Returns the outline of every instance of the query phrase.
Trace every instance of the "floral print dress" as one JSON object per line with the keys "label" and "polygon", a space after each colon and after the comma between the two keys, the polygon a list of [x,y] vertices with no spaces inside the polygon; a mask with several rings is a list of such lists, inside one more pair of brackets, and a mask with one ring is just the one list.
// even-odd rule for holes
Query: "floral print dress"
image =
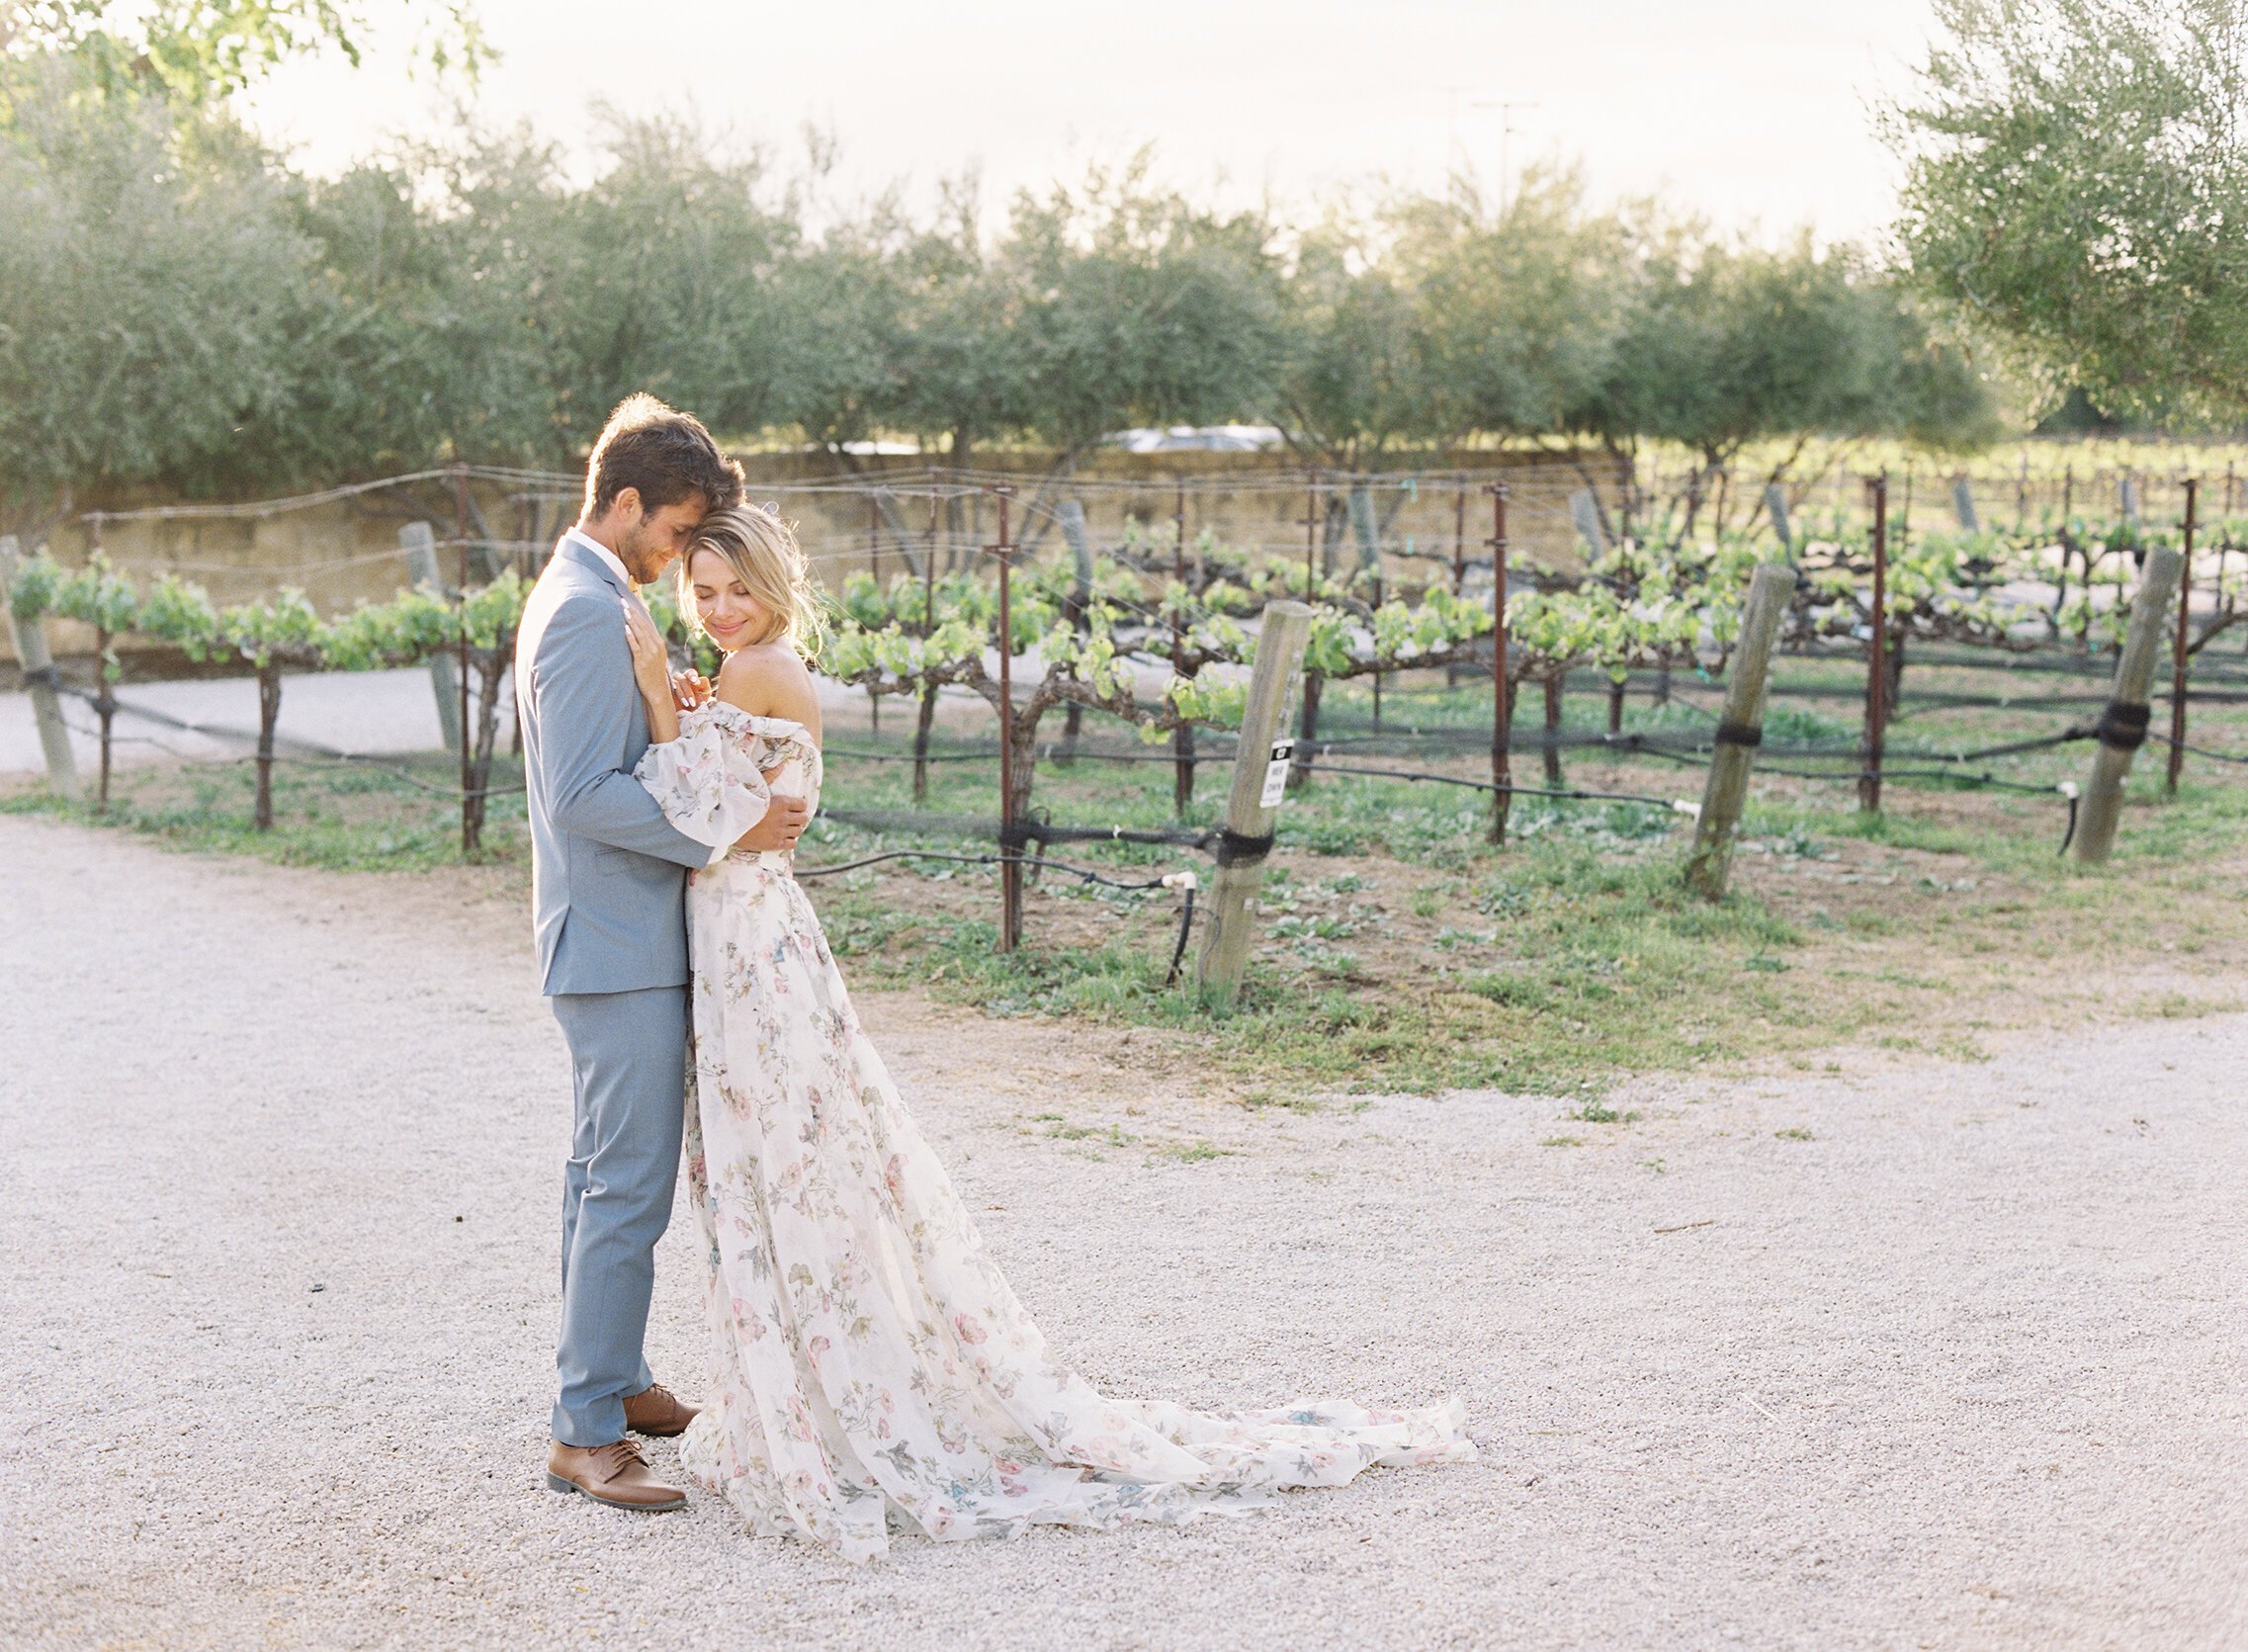
{"label": "floral print dress", "polygon": [[650,747],[636,772],[679,829],[714,846],[714,863],[689,885],[694,1055],[685,1139],[690,1186],[705,1251],[713,1371],[705,1408],[681,1440],[681,1459],[697,1482],[728,1499],[754,1532],[810,1539],[856,1561],[878,1556],[899,1531],[945,1539],[1011,1536],[1038,1522],[1104,1528],[1132,1521],[1174,1524],[1263,1507],[1282,1489],[1341,1485],[1368,1466],[1474,1460],[1460,1399],[1421,1411],[1375,1410],[1329,1399],[1264,1410],[1194,1412],[1170,1403],[1109,1398],[1058,1362],[981,1241],[966,1206],[905,1106],[856,1016],[819,921],[785,854],[723,852],[765,810],[765,789],[819,802],[821,756],[805,727],[716,703],[683,716],[679,739]]}

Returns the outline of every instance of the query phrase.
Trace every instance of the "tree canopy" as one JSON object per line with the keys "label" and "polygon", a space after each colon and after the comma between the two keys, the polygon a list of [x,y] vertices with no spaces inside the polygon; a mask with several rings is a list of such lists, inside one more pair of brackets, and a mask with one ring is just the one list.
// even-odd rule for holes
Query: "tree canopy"
{"label": "tree canopy", "polygon": [[2110,414],[2236,420],[2248,414],[2248,0],[1937,0],[1945,38],[1930,54],[1916,93],[1889,111],[1891,136],[1910,164],[1898,231],[1919,280],[2005,350],[2050,408],[2078,388]]}
{"label": "tree canopy", "polygon": [[[732,439],[806,443],[851,465],[848,444],[907,435],[963,466],[990,444],[1038,445],[1064,468],[1121,426],[1238,421],[1276,424],[1312,462],[1346,469],[1483,438],[1603,444],[1623,458],[1641,438],[1678,440],[1721,466],[1747,441],[1794,433],[1892,434],[1954,442],[1983,432],[1990,403],[1983,381],[1941,343],[1889,275],[1851,250],[1736,243],[1647,207],[1600,212],[1569,173],[1533,175],[1501,212],[1463,188],[1332,209],[1301,227],[1268,211],[1219,210],[1157,182],[1147,157],[1014,199],[990,230],[972,179],[956,180],[925,217],[888,197],[838,209],[764,152],[730,152],[676,119],[616,120],[594,176],[578,179],[530,131],[444,131],[327,178],[305,177],[254,140],[231,115],[228,94],[287,50],[351,46],[357,12],[325,4],[154,6],[145,38],[114,32],[109,6],[53,3],[0,62],[0,513],[18,530],[144,483],[195,495],[355,479],[453,461],[568,466],[619,397],[644,388],[691,408]],[[177,74],[156,46],[185,30],[200,42]],[[226,27],[270,24],[262,43],[224,44]]]}

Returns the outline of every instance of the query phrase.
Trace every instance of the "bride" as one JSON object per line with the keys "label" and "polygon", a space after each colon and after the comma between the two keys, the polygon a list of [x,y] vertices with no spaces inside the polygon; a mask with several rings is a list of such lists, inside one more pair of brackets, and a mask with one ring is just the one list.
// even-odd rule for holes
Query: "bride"
{"label": "bride", "polygon": [[707,1268],[712,1396],[681,1438],[681,1461],[698,1483],[728,1499],[756,1533],[808,1538],[856,1560],[881,1554],[894,1531],[946,1539],[1010,1536],[1040,1522],[1103,1528],[1134,1521],[1172,1524],[1260,1507],[1281,1489],[1342,1485],[1367,1466],[1473,1460],[1460,1399],[1421,1411],[1377,1411],[1339,1401],[1303,1401],[1278,1409],[1209,1413],[1102,1395],[1054,1356],[980,1239],[963,1200],[908,1113],[858,1019],[812,906],[783,852],[727,853],[773,793],[801,796],[816,810],[822,774],[820,708],[806,663],[821,628],[818,591],[791,530],[770,510],[745,505],[707,516],[680,568],[681,607],[727,655],[715,687],[674,683],[660,637],[637,605],[627,605],[627,627],[653,741],[635,773],[678,828],[715,851],[688,887],[693,1041],[686,1161]]}

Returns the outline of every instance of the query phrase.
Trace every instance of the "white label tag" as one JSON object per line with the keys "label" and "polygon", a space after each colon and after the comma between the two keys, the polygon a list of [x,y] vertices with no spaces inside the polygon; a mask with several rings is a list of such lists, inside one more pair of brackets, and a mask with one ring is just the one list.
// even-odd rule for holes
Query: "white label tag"
{"label": "white label tag", "polygon": [[1274,808],[1282,805],[1288,774],[1292,764],[1295,741],[1291,739],[1283,738],[1273,740],[1259,801],[1261,808]]}

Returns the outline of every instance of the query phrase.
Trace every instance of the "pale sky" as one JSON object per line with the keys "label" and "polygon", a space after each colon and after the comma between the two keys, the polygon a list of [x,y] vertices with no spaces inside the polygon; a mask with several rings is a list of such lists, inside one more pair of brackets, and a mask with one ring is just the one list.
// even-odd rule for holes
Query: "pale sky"
{"label": "pale sky", "polygon": [[[479,117],[507,125],[526,118],[590,167],[598,129],[585,107],[599,99],[624,109],[693,108],[709,127],[767,144],[794,171],[808,121],[834,131],[843,155],[829,188],[851,198],[903,178],[910,202],[925,206],[939,177],[980,163],[988,204],[1155,142],[1160,175],[1203,197],[1294,205],[1378,176],[1434,188],[1453,160],[1496,182],[1503,146],[1513,168],[1535,159],[1582,161],[1598,202],[1657,191],[1726,226],[1777,234],[1807,221],[1823,239],[1877,237],[1891,211],[1896,167],[1871,130],[1867,98],[1907,80],[1931,29],[1931,0],[1392,0],[1387,4],[1248,0],[1092,5],[1082,0],[860,0],[856,5],[728,4],[720,0],[479,0],[480,17],[502,56],[475,99]],[[383,48],[356,74],[339,62],[294,65],[253,95],[252,121],[322,171],[441,119],[441,97],[403,72],[405,0],[374,0]]]}

